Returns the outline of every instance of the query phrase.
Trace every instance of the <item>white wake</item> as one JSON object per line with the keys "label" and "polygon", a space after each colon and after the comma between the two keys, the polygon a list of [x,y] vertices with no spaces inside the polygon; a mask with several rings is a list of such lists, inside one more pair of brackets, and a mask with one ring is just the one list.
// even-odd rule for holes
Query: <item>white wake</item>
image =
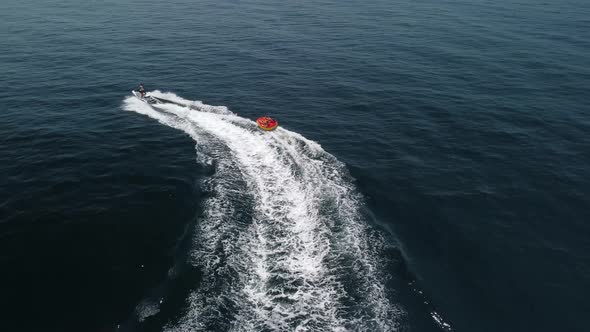
{"label": "white wake", "polygon": [[187,310],[183,317],[167,326],[169,331],[222,330],[245,331],[319,331],[372,330],[391,331],[397,329],[402,310],[390,300],[385,284],[387,278],[379,253],[384,244],[380,234],[371,228],[361,214],[361,200],[348,176],[345,166],[314,142],[281,127],[272,132],[261,132],[253,121],[237,116],[224,107],[207,105],[183,99],[173,94],[154,91],[153,95],[193,106],[196,110],[169,104],[155,109],[131,96],[124,101],[124,109],[146,115],[165,125],[184,131],[196,140],[198,162],[214,166],[216,172],[202,184],[212,193],[204,203],[204,215],[198,224],[191,254],[192,263],[203,270],[202,284],[189,296]]}

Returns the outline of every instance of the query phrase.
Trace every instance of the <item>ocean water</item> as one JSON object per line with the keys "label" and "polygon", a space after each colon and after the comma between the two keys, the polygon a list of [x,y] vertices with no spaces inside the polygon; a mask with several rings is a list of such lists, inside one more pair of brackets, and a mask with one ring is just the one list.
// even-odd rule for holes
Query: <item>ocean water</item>
{"label": "ocean water", "polygon": [[[72,1],[2,0],[0,12],[0,331],[588,331],[590,286],[590,110],[587,99],[590,82],[590,3],[586,1],[497,1],[273,0]],[[155,95],[193,106],[151,108],[128,93],[141,81]],[[257,130],[254,120],[261,114],[277,118],[281,127],[271,133]]]}

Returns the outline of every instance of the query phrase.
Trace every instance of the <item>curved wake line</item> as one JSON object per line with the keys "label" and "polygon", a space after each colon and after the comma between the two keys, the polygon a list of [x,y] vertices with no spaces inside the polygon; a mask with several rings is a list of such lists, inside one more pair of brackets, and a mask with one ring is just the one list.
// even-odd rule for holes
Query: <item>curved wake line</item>
{"label": "curved wake line", "polygon": [[253,121],[237,116],[222,106],[212,106],[183,99],[173,94],[154,91],[154,95],[188,105],[197,110],[175,105],[163,105],[156,110],[131,96],[124,101],[124,109],[152,117],[165,125],[184,131],[197,141],[197,158],[200,163],[214,165],[216,173],[203,184],[212,194],[204,203],[204,215],[198,224],[191,254],[193,264],[202,268],[204,277],[200,285],[189,297],[188,310],[178,322],[168,325],[167,330],[208,330],[212,328],[239,331],[275,331],[290,330],[311,331],[376,330],[389,331],[397,329],[403,311],[390,300],[385,284],[387,278],[380,253],[385,244],[380,234],[371,228],[361,214],[361,198],[350,181],[345,166],[314,142],[283,128],[270,132],[259,131]]}

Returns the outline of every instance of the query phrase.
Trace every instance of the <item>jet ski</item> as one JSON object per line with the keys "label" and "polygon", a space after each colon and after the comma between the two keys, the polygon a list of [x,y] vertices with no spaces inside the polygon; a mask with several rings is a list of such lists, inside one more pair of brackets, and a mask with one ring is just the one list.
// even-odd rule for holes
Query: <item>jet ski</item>
{"label": "jet ski", "polygon": [[189,104],[185,104],[166,99],[149,95],[146,93],[145,97],[142,97],[140,92],[135,90],[132,90],[132,94],[137,98],[146,103],[153,106],[157,105],[172,104],[182,107],[189,107],[187,108],[198,110]]}
{"label": "jet ski", "polygon": [[133,90],[132,89],[132,93],[135,97],[144,102],[151,105],[158,104],[162,104],[165,102],[161,100],[146,93],[144,97],[142,97],[140,92]]}

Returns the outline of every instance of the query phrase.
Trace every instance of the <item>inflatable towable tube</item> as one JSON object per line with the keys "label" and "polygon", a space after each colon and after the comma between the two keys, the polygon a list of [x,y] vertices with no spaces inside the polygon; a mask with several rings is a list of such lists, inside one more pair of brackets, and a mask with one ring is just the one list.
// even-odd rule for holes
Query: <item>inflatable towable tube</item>
{"label": "inflatable towable tube", "polygon": [[276,129],[278,125],[278,121],[269,117],[259,117],[256,121],[259,127],[264,130],[269,131]]}

